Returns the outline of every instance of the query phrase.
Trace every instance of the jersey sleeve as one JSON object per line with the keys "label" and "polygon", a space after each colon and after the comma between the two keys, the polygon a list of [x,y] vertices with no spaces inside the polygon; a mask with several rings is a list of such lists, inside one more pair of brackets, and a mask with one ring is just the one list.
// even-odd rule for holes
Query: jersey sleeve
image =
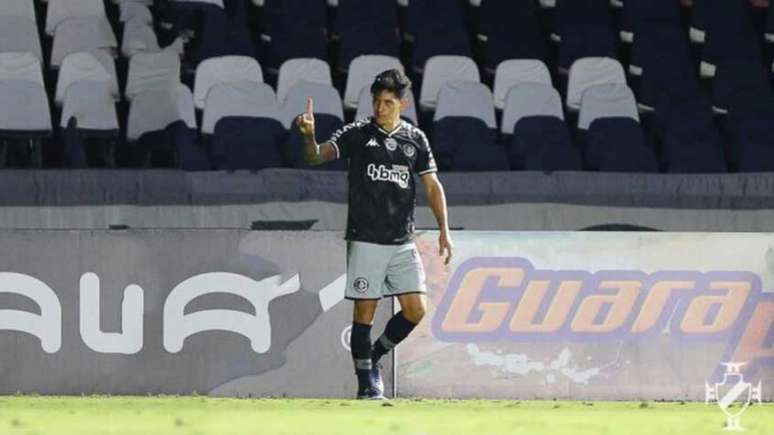
{"label": "jersey sleeve", "polygon": [[353,122],[342,127],[333,133],[329,140],[327,142],[334,146],[338,158],[347,158],[351,156],[356,147],[360,145],[358,138],[360,134],[359,122]]}
{"label": "jersey sleeve", "polygon": [[418,142],[419,148],[415,170],[418,175],[423,175],[428,173],[437,172],[437,166],[428,140],[425,134],[420,132],[418,136]]}

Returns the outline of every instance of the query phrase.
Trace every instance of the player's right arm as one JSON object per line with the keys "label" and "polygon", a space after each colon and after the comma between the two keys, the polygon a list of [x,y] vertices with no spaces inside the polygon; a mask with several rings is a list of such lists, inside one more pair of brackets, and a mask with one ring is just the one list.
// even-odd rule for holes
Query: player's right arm
{"label": "player's right arm", "polygon": [[335,146],[329,142],[318,144],[315,138],[315,124],[313,112],[313,99],[308,98],[305,112],[297,118],[296,123],[304,139],[304,159],[310,165],[315,166],[325,162],[338,158],[338,154]]}

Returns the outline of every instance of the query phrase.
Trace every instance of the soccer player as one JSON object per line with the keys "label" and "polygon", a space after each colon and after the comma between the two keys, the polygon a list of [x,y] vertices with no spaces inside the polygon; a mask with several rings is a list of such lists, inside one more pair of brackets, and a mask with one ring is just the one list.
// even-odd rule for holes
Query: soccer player
{"label": "soccer player", "polygon": [[[421,130],[400,118],[400,114],[408,105],[407,95],[412,83],[401,71],[393,69],[379,73],[371,87],[374,116],[353,122],[336,131],[326,143],[316,143],[312,99],[308,100],[305,112],[297,118],[296,123],[304,137],[304,156],[308,164],[315,165],[338,158],[350,158],[347,234],[347,273],[346,298],[354,301],[353,322],[350,343],[358,384],[357,399],[384,399],[379,360],[410,334],[425,314],[425,275],[419,254],[413,241],[415,196],[414,174],[418,174],[424,186],[431,207],[440,228],[439,255],[446,255],[446,264],[451,260],[453,246],[448,229],[446,200],[443,189],[436,175],[437,169],[427,138]],[[383,297],[397,297],[402,310],[388,321],[384,332],[372,346],[371,329],[378,300]]]}

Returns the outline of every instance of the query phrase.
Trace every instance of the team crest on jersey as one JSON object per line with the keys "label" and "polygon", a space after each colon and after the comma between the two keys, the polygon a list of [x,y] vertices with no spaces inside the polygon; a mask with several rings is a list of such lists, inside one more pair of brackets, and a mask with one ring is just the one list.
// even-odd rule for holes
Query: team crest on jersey
{"label": "team crest on jersey", "polygon": [[416,150],[412,144],[406,144],[402,145],[402,149],[407,158],[411,158],[416,154]]}
{"label": "team crest on jersey", "polygon": [[354,280],[353,284],[353,288],[356,292],[360,293],[364,293],[368,290],[369,284],[368,280],[363,277],[359,277]]}
{"label": "team crest on jersey", "polygon": [[384,140],[385,146],[389,151],[395,151],[397,147],[397,142],[394,138],[388,138]]}
{"label": "team crest on jersey", "polygon": [[378,147],[379,145],[375,138],[372,138],[367,142],[366,147]]}

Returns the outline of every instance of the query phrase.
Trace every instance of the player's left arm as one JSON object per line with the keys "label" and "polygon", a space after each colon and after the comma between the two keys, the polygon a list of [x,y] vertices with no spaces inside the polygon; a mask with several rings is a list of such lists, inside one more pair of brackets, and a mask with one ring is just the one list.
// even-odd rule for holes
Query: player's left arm
{"label": "player's left arm", "polygon": [[445,264],[449,264],[452,257],[453,245],[450,235],[448,224],[448,214],[446,200],[444,190],[435,172],[431,172],[423,175],[421,177],[430,206],[438,223],[440,231],[439,240],[439,255],[443,257],[446,252]]}

